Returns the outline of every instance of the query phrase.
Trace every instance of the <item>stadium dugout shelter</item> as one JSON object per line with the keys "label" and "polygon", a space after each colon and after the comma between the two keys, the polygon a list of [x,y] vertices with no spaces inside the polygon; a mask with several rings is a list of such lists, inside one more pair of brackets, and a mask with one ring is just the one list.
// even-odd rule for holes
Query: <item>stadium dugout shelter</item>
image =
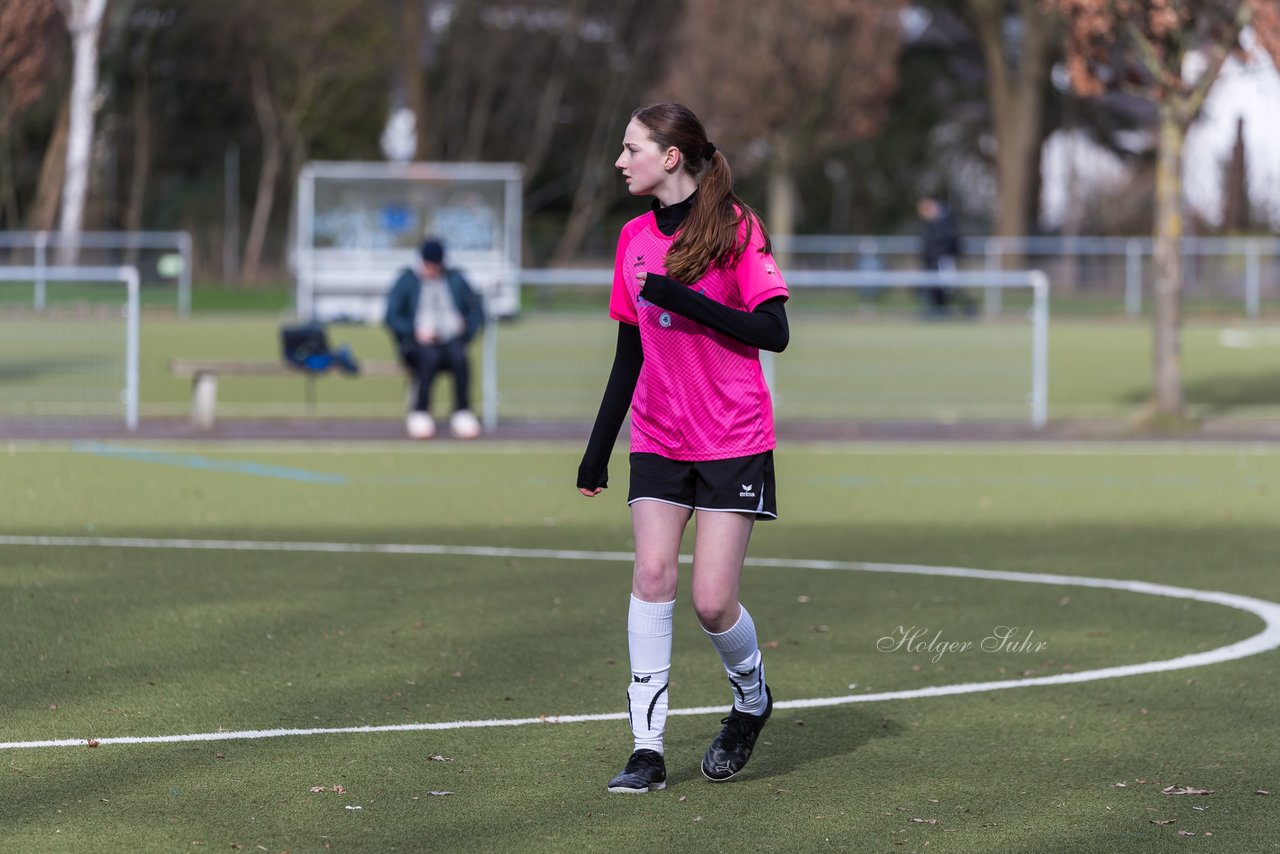
{"label": "stadium dugout shelter", "polygon": [[[410,265],[425,235],[438,236],[446,246],[446,265],[460,269],[483,298],[489,319],[512,317],[519,313],[523,167],[514,163],[467,163],[309,162],[300,172],[297,194],[297,231],[293,262],[296,280],[296,311],[302,321],[382,323],[387,293],[400,269]],[[491,322],[483,335],[483,367],[481,383],[484,428],[491,431],[497,424],[496,326]]]}

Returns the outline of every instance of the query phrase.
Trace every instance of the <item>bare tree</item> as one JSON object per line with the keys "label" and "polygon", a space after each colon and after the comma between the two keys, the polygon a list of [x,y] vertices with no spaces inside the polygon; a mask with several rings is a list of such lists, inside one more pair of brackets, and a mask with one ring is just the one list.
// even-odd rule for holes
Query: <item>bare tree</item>
{"label": "bare tree", "polygon": [[0,219],[15,227],[21,218],[15,184],[10,135],[16,118],[44,95],[58,58],[52,37],[56,31],[55,20],[57,14],[52,0],[0,0],[0,139],[5,147],[0,153]]}
{"label": "bare tree", "polygon": [[107,0],[56,0],[65,17],[71,38],[74,58],[72,85],[70,96],[66,162],[59,227],[62,240],[58,252],[60,263],[73,263],[78,253],[79,236],[82,229],[94,132],[95,97],[98,77],[98,42]]}
{"label": "bare tree", "polygon": [[1036,212],[1035,174],[1039,167],[1045,92],[1052,58],[1061,47],[1061,16],[1038,0],[965,0],[961,9],[974,30],[986,67],[986,90],[996,144],[995,167],[997,180],[996,235],[1009,237],[1024,235]]}
{"label": "bare tree", "polygon": [[1228,55],[1239,48],[1240,35],[1255,9],[1262,11],[1258,18],[1260,42],[1270,46],[1280,43],[1274,0],[1049,0],[1067,16],[1067,63],[1075,91],[1086,96],[1100,95],[1109,89],[1121,89],[1152,101],[1158,110],[1158,141],[1155,196],[1154,259],[1155,294],[1153,394],[1148,415],[1153,422],[1185,416],[1181,345],[1183,274],[1180,244],[1183,233],[1181,172],[1184,141]]}
{"label": "bare tree", "polygon": [[763,142],[767,151],[768,196],[765,212],[771,232],[780,237],[794,233],[799,199],[796,175],[836,144],[868,136],[878,127],[896,83],[903,0],[758,0],[747,13],[738,0],[702,0],[688,5],[679,38],[679,56],[659,94],[687,103],[708,122],[708,130],[718,145],[738,146],[743,153],[749,144]]}
{"label": "bare tree", "polygon": [[[309,157],[311,145],[326,130],[319,122],[327,114],[320,106],[339,91],[374,81],[382,98],[395,63],[395,38],[386,13],[370,14],[366,0],[298,0],[285,6],[249,0],[226,0],[218,13],[226,19],[231,50],[250,49],[244,80],[259,130],[263,150],[254,205],[243,256],[242,277],[251,281],[258,276],[282,178],[295,176]],[[370,137],[376,139],[382,128],[369,128]]]}

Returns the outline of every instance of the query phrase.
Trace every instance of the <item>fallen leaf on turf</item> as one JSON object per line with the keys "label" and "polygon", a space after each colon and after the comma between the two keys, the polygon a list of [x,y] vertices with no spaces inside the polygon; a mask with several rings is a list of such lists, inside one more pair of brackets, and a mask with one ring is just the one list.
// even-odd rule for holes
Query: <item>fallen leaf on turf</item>
{"label": "fallen leaf on turf", "polygon": [[913,823],[932,825],[935,825],[940,821],[935,818],[925,818],[913,817],[909,821]]}
{"label": "fallen leaf on turf", "polygon": [[428,794],[432,796],[449,796],[455,794],[450,791],[430,791]]}
{"label": "fallen leaf on turf", "polygon": [[231,843],[230,846],[233,849],[239,850],[244,848],[243,844],[239,843]]}
{"label": "fallen leaf on turf", "polygon": [[1185,830],[1179,830],[1176,834],[1180,837],[1194,837],[1197,833]]}
{"label": "fallen leaf on turf", "polygon": [[1178,820],[1176,819],[1155,820],[1151,820],[1151,823],[1158,826],[1162,826],[1171,824],[1176,822]]}
{"label": "fallen leaf on turf", "polygon": [[215,759],[222,760],[220,759],[225,759],[225,755],[222,753],[216,753],[215,755]]}
{"label": "fallen leaf on turf", "polygon": [[433,753],[428,756],[429,761],[444,762],[448,762],[455,761],[451,758],[447,757],[437,753]]}
{"label": "fallen leaf on turf", "polygon": [[1114,787],[1119,788],[1127,788],[1127,784],[1123,782],[1119,782],[1115,784],[1114,783]]}
{"label": "fallen leaf on turf", "polygon": [[92,748],[96,748],[100,746],[100,741],[96,739],[87,739],[87,746]]}
{"label": "fallen leaf on turf", "polygon": [[1173,785],[1161,790],[1161,793],[1167,795],[1210,795],[1215,793],[1215,790],[1195,787]]}
{"label": "fallen leaf on turf", "polygon": [[341,794],[346,793],[345,788],[341,785],[334,785],[331,790],[337,793]]}
{"label": "fallen leaf on turf", "polygon": [[308,790],[312,793],[322,793],[327,790],[325,786],[313,786]]}
{"label": "fallen leaf on turf", "polygon": [[49,711],[54,711],[58,710],[58,705],[56,704],[51,704],[47,707]]}
{"label": "fallen leaf on turf", "polygon": [[677,801],[682,803],[687,801],[687,796],[683,795],[680,795]]}
{"label": "fallen leaf on turf", "polygon": [[1272,793],[1268,790],[1263,789],[1259,789],[1255,791],[1255,795],[1268,796]]}
{"label": "fallen leaf on turf", "polygon": [[362,806],[356,805],[346,805],[344,809],[355,811],[362,810]]}
{"label": "fallen leaf on turf", "polygon": [[699,815],[699,816],[694,817],[692,821],[696,823],[699,822],[703,821],[703,816]]}

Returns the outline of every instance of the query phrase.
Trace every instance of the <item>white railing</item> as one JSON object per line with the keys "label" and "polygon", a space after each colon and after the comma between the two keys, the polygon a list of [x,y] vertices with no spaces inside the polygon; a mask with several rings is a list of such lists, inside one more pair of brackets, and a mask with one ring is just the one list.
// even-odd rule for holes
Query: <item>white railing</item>
{"label": "white railing", "polygon": [[[179,255],[180,263],[175,275],[160,270],[160,275],[165,278],[174,278],[176,282],[178,314],[183,317],[189,316],[191,307],[193,253],[191,236],[188,232],[172,231],[88,231],[76,235],[75,243],[83,250],[117,250],[126,252],[136,250],[169,250]],[[45,296],[44,282],[50,278],[40,272],[50,268],[48,256],[50,249],[57,249],[68,241],[59,231],[0,231],[0,249],[26,249],[32,252],[31,268],[35,270],[33,304],[36,310],[42,310]],[[93,269],[104,269],[101,264]]]}

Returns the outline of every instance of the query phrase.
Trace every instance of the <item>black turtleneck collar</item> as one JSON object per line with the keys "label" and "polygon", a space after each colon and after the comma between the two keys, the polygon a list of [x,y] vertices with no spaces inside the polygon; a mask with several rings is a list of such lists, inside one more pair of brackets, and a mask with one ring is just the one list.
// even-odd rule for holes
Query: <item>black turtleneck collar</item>
{"label": "black turtleneck collar", "polygon": [[660,232],[669,237],[675,233],[690,213],[697,194],[697,189],[688,198],[681,202],[663,207],[656,198],[651,205]]}

